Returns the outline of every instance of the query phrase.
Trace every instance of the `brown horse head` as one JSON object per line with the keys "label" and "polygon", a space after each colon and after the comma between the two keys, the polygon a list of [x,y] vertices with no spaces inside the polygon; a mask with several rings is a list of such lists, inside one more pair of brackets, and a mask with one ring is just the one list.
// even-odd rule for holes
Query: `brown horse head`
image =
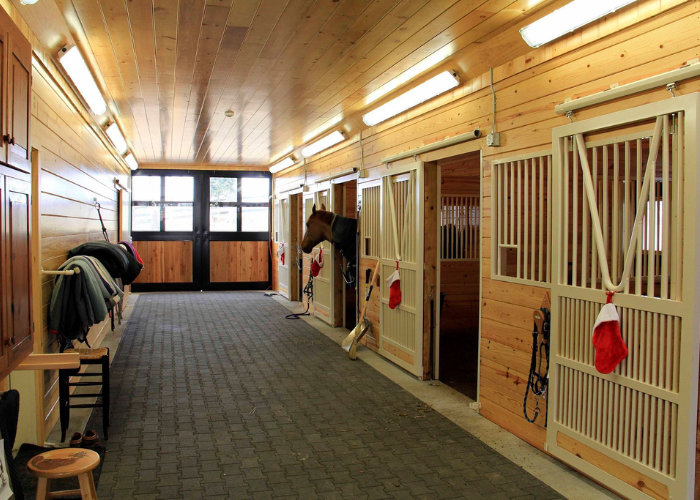
{"label": "brown horse head", "polygon": [[304,253],[311,253],[314,247],[325,240],[330,241],[332,236],[331,227],[333,219],[333,213],[326,211],[325,205],[321,204],[321,210],[316,210],[316,205],[314,204],[310,215],[306,223],[306,230],[302,241],[301,248]]}

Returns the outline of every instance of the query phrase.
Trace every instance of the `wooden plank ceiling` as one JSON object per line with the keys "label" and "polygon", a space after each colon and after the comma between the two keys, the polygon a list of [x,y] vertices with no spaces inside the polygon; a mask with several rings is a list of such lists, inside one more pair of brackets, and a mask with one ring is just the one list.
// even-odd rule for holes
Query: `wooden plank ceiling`
{"label": "wooden plank ceiling", "polygon": [[[458,59],[473,44],[482,42],[508,25],[521,21],[531,8],[553,3],[543,0],[77,0],[55,0],[64,14],[77,15],[82,33],[72,33],[77,38],[84,35],[120,117],[128,141],[140,163],[220,163],[265,164],[293,146],[297,147],[332,124],[343,123],[348,132],[358,133],[360,111],[367,109],[367,95],[427,58],[437,62],[427,72],[450,68],[457,70],[463,79],[477,77],[485,68],[468,68],[474,74],[464,74],[468,65]],[[229,109],[235,113],[231,119],[224,115]]]}

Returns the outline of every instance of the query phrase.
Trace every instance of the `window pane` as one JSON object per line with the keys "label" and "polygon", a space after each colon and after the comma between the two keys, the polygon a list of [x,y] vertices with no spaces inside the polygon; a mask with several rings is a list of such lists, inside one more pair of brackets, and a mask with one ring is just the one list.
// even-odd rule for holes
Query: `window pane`
{"label": "window pane", "polygon": [[237,202],[237,178],[210,178],[210,202]]}
{"label": "window pane", "polygon": [[165,231],[193,231],[193,208],[192,204],[184,204],[166,206],[164,215],[165,219]]}
{"label": "window pane", "polygon": [[210,206],[210,231],[214,232],[219,231],[226,231],[233,232],[237,231],[237,207],[220,207]]}
{"label": "window pane", "polygon": [[245,177],[241,179],[242,202],[259,203],[263,203],[268,201],[270,186],[270,180],[267,178],[249,178]]}
{"label": "window pane", "polygon": [[242,207],[242,231],[246,232],[268,232],[268,207]]}
{"label": "window pane", "polygon": [[178,201],[183,202],[194,201],[194,181],[193,177],[177,176],[165,177],[165,201]]}
{"label": "window pane", "polygon": [[134,206],[132,212],[133,222],[132,231],[160,231],[160,206]]}
{"label": "window pane", "polygon": [[133,196],[133,201],[160,201],[161,197],[161,176],[134,176],[132,180]]}

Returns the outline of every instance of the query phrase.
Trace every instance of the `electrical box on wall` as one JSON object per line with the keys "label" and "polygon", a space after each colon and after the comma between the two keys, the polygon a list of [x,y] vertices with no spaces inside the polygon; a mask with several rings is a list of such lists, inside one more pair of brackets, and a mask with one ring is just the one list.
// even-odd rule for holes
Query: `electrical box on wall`
{"label": "electrical box on wall", "polygon": [[486,141],[486,143],[488,147],[499,147],[500,145],[500,133],[494,132],[487,134]]}

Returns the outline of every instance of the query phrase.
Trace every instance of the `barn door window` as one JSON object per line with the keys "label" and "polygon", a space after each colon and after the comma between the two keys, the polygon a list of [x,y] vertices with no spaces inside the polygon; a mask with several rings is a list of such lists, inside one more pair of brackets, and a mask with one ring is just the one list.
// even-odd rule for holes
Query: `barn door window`
{"label": "barn door window", "polygon": [[480,242],[480,203],[479,196],[471,195],[452,195],[441,197],[441,260],[459,261],[478,260],[480,254],[479,250]]}
{"label": "barn door window", "polygon": [[501,159],[492,163],[491,203],[495,213],[492,219],[492,277],[496,279],[534,283],[551,282],[551,188],[552,157],[550,152],[541,152],[517,157]]}
{"label": "barn door window", "polygon": [[360,226],[361,245],[361,255],[364,257],[379,258],[380,224],[380,187],[377,183],[369,186],[364,186],[360,185],[361,201]]}

